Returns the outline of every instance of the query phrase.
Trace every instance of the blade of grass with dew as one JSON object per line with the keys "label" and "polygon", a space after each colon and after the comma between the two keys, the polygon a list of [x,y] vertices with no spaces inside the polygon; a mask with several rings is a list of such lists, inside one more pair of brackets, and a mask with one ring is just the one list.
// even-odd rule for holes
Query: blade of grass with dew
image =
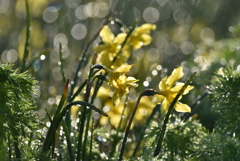
{"label": "blade of grass with dew", "polygon": [[[87,108],[87,106],[83,106],[81,113],[81,116],[79,126],[78,144],[77,153],[77,160],[85,160],[86,146],[85,148],[83,144],[82,146],[83,136],[84,130],[86,117],[87,115],[87,111],[90,111]],[[93,84],[92,81],[91,82],[89,78],[88,79],[86,87],[86,91],[84,97],[84,101],[88,102],[89,101],[90,93],[91,89]],[[88,129],[85,129],[85,131],[88,131]],[[90,72],[89,76],[91,74]]]}
{"label": "blade of grass with dew", "polygon": [[24,72],[26,70],[25,67],[27,58],[28,58],[30,46],[30,13],[29,9],[28,0],[25,0],[26,12],[26,39],[25,43],[24,52],[22,63],[20,70],[20,73]]}
{"label": "blade of grass with dew", "polygon": [[[92,112],[91,109],[89,109],[86,111],[87,115],[87,121],[86,125],[84,138],[83,147],[86,148],[87,142],[87,138],[89,129],[89,125],[91,120],[91,116]],[[105,77],[100,77],[103,75],[98,75],[94,77],[92,82],[96,79],[94,78],[98,78],[97,83],[96,81],[96,85],[94,89],[95,89],[93,94],[91,98],[91,102],[90,102],[92,105],[96,97],[98,89],[100,88],[101,82],[101,81],[105,80]],[[91,68],[89,77],[93,76],[94,75],[90,73],[94,73],[95,75],[96,71],[93,71],[95,67],[96,69],[96,66],[99,70],[98,66],[99,67],[98,65],[95,65]],[[85,154],[86,150],[83,149],[83,155],[82,153],[83,158],[85,158]],[[92,147],[88,147],[91,149],[92,149]],[[100,67],[103,67],[101,64]],[[91,132],[91,136],[92,138],[92,134]],[[97,72],[99,71],[98,69]]]}
{"label": "blade of grass with dew", "polygon": [[60,62],[61,73],[62,75],[64,84],[66,81],[66,79],[63,68],[63,63],[62,50],[62,45],[63,44],[59,43],[59,48]]}
{"label": "blade of grass with dew", "polygon": [[62,124],[63,130],[65,134],[67,143],[68,152],[69,158],[70,156],[70,161],[74,161],[74,157],[71,144],[71,141],[68,128],[65,122],[66,121],[62,121]]}
{"label": "blade of grass with dew", "polygon": [[57,122],[59,119],[61,110],[62,110],[64,104],[67,97],[68,91],[68,89],[69,79],[68,79],[64,87],[64,89],[61,99],[54,116],[52,122],[43,145],[43,152],[48,151],[50,147],[50,146],[52,143],[53,139],[52,139],[55,134],[56,131],[58,127]]}

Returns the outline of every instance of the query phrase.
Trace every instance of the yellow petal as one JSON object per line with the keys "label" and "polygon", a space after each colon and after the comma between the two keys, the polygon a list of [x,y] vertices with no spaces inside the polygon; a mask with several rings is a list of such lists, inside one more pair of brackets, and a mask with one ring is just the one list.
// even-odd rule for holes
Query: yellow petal
{"label": "yellow petal", "polygon": [[162,108],[166,111],[167,111],[169,107],[169,103],[167,99],[164,99],[162,103]]}
{"label": "yellow petal", "polygon": [[159,89],[162,91],[169,90],[167,85],[166,82],[168,78],[169,77],[166,77],[162,79],[159,84]]}
{"label": "yellow petal", "polygon": [[177,81],[181,78],[182,78],[184,74],[182,70],[182,69],[181,65],[180,67],[174,69],[172,73],[168,78],[166,84],[167,84],[170,89],[176,82]]}
{"label": "yellow petal", "polygon": [[140,81],[138,80],[133,77],[127,77],[126,82],[126,84],[136,87],[139,86],[134,82]]}
{"label": "yellow petal", "polygon": [[152,24],[150,24],[146,23],[148,24],[143,24],[143,25],[137,28],[136,28],[135,32],[139,33],[137,34],[144,33],[149,33],[151,29],[152,30],[155,30],[156,29],[156,25]]}
{"label": "yellow petal", "polygon": [[126,33],[121,33],[117,35],[114,40],[113,43],[120,44],[122,44],[124,41],[127,35]]}
{"label": "yellow petal", "polygon": [[118,94],[116,93],[118,92],[114,92],[112,99],[113,102],[113,106],[115,106],[119,104],[120,103],[120,99]]}
{"label": "yellow petal", "polygon": [[112,63],[112,59],[110,59],[109,54],[110,53],[105,53],[105,52],[101,55],[100,60],[101,64],[107,67],[107,68],[111,68],[110,67]]}
{"label": "yellow petal", "polygon": [[153,98],[152,102],[155,104],[159,104],[163,102],[161,101],[163,101],[165,97],[161,95],[154,95]]}
{"label": "yellow petal", "polygon": [[187,94],[188,92],[194,88],[194,86],[192,86],[188,85],[186,89],[184,90],[183,95]]}
{"label": "yellow petal", "polygon": [[190,114],[191,110],[191,109],[188,105],[180,103],[181,102],[177,102],[174,107],[177,112],[189,112]]}
{"label": "yellow petal", "polygon": [[105,44],[109,44],[112,43],[113,39],[114,41],[114,35],[111,31],[107,25],[105,25],[102,29],[100,33],[100,35],[102,39],[102,40]]}
{"label": "yellow petal", "polygon": [[125,73],[129,71],[133,66],[134,65],[122,65],[115,71],[121,73]]}
{"label": "yellow petal", "polygon": [[173,88],[172,87],[170,91],[176,93],[177,93],[181,90],[184,85],[184,83],[177,83]]}
{"label": "yellow petal", "polygon": [[97,46],[92,49],[98,53],[101,53],[102,52],[108,48],[108,46],[104,44],[101,44]]}
{"label": "yellow petal", "polygon": [[[177,93],[181,90],[184,85],[184,83],[177,83],[177,85],[174,85],[176,86],[172,88],[171,91],[172,92],[176,93],[175,92]],[[188,92],[194,88],[194,86],[192,86],[188,85],[186,89],[184,90],[183,95],[187,94]]]}

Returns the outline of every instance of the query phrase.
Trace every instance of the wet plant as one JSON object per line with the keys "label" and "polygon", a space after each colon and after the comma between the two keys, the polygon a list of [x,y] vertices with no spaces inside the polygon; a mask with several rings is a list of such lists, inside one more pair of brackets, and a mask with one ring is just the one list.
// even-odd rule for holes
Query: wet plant
{"label": "wet plant", "polygon": [[[93,33],[91,33],[81,49],[79,47],[79,57],[75,55],[76,61],[65,59],[66,49],[66,42],[60,38],[54,41],[55,48],[46,50],[34,55],[31,51],[31,38],[32,26],[31,9],[28,4],[28,0],[25,0],[26,32],[22,58],[18,67],[8,63],[0,65],[0,130],[0,158],[6,160],[65,160],[69,161],[114,160],[170,160],[224,160],[228,158],[239,160],[239,95],[240,72],[231,68],[222,69],[212,77],[208,90],[202,96],[207,96],[213,105],[211,109],[217,117],[216,125],[212,133],[203,127],[197,116],[192,109],[203,97],[199,98],[192,93],[200,86],[195,81],[201,75],[194,70],[186,67],[186,63],[176,63],[173,67],[168,69],[156,63],[151,64],[154,57],[154,49],[147,49],[155,38],[153,34],[157,29],[156,24],[146,23],[140,24],[138,19],[127,25],[115,17],[115,12],[109,14]],[[48,59],[57,59],[57,70],[51,70],[43,77],[38,77],[34,66],[41,60],[42,69],[37,69],[43,73],[54,64],[48,64]],[[57,88],[50,86],[51,82],[48,82],[48,75],[58,75]],[[38,82],[30,75],[36,75],[40,81]],[[45,91],[39,90],[44,86],[49,88]],[[67,70],[68,63],[72,65],[71,70]],[[148,64],[149,69],[145,69],[145,64]],[[143,61],[139,62],[142,53]],[[151,76],[145,75],[147,70]],[[44,113],[43,117],[39,117],[40,113]],[[182,117],[187,113],[189,117]],[[39,109],[44,106],[45,110]]]}

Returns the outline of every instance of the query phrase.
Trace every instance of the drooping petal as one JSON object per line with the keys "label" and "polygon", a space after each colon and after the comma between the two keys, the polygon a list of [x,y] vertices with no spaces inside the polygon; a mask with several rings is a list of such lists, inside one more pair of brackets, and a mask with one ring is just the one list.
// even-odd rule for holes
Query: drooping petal
{"label": "drooping petal", "polygon": [[170,88],[180,79],[182,78],[184,74],[182,70],[182,69],[181,65],[180,67],[174,69],[171,75],[169,76],[167,81],[166,84],[168,84]]}
{"label": "drooping petal", "polygon": [[109,44],[112,43],[113,39],[114,41],[114,35],[111,31],[107,25],[105,25],[102,29],[100,33],[100,35],[102,39],[102,40],[105,44]]}
{"label": "drooping petal", "polygon": [[177,102],[174,107],[177,112],[189,112],[190,114],[191,110],[191,109],[188,105],[180,103],[181,102]]}

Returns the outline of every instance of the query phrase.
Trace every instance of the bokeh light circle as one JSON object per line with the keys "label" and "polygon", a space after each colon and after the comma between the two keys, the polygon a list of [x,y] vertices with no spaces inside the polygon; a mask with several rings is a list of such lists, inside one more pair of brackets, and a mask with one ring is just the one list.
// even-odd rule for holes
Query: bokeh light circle
{"label": "bokeh light circle", "polygon": [[75,15],[79,20],[83,20],[87,19],[87,17],[84,13],[83,11],[84,9],[84,5],[81,5],[77,7],[75,11]]}
{"label": "bokeh light circle", "polygon": [[76,8],[79,4],[81,1],[82,0],[65,0],[65,4],[70,8]]}
{"label": "bokeh light circle", "polygon": [[210,28],[206,27],[202,29],[200,33],[200,36],[202,40],[203,41],[207,44],[209,44],[213,42],[215,38],[215,34],[213,30]]}
{"label": "bokeh light circle", "polygon": [[86,35],[87,33],[87,29],[85,25],[81,23],[77,23],[79,24],[75,24],[72,28],[71,31],[71,35],[72,35],[74,39],[79,40],[83,39]]}
{"label": "bokeh light circle", "polygon": [[107,16],[109,12],[109,8],[110,8],[108,4],[105,2],[100,2],[98,3],[99,9],[99,13],[100,14],[96,15],[98,18],[103,18]]}
{"label": "bokeh light circle", "polygon": [[50,7],[48,7],[44,10],[43,15],[43,20],[48,23],[51,23],[55,21],[58,17],[58,11],[56,7],[52,6]]}
{"label": "bokeh light circle", "polygon": [[86,16],[89,17],[95,17],[99,14],[100,8],[98,4],[99,3],[91,2],[87,4],[86,4],[83,11]]}
{"label": "bokeh light circle", "polygon": [[151,49],[148,49],[146,53],[146,57],[149,61],[154,62],[158,60],[160,56],[160,53],[158,49],[154,48],[149,48]]}
{"label": "bokeh light circle", "polygon": [[183,42],[181,46],[181,50],[184,54],[188,55],[192,53],[193,53],[194,49],[194,44],[193,46],[192,42],[188,41],[184,41],[186,42]]}
{"label": "bokeh light circle", "polygon": [[7,12],[10,5],[10,4],[9,0],[0,0],[0,13],[4,13]]}
{"label": "bokeh light circle", "polygon": [[66,47],[68,43],[68,39],[66,35],[62,33],[60,33],[55,36],[53,41],[54,45],[55,48],[59,49],[59,45],[61,42],[62,48],[65,48]]}
{"label": "bokeh light circle", "polygon": [[160,12],[156,9],[152,7],[147,7],[143,12],[143,18],[146,22],[150,23],[154,23],[158,21],[160,17]]}
{"label": "bokeh light circle", "polygon": [[6,62],[12,63],[16,62],[18,58],[18,53],[15,49],[11,49],[9,50],[5,50],[1,55],[1,59],[3,63],[8,63]]}

